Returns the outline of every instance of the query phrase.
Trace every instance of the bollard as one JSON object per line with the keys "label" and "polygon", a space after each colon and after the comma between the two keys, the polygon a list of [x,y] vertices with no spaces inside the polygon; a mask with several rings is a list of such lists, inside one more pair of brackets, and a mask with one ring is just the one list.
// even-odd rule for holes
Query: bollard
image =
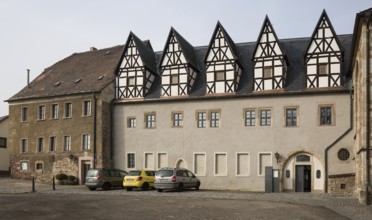
{"label": "bollard", "polygon": [[32,180],[32,192],[36,192],[35,187],[35,177],[33,177]]}
{"label": "bollard", "polygon": [[55,177],[53,176],[52,182],[52,186],[53,188],[51,189],[56,190],[55,187]]}

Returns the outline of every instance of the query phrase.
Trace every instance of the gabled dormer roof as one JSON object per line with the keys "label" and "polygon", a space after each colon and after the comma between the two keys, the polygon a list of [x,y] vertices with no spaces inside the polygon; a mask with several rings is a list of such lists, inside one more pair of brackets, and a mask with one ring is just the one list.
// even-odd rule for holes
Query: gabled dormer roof
{"label": "gabled dormer roof", "polygon": [[268,34],[272,34],[275,40],[275,42],[267,43],[265,43],[270,45],[265,45],[265,48],[263,48],[262,53],[266,53],[264,55],[268,57],[270,56],[278,56],[278,54],[274,54],[274,55],[271,53],[276,51],[273,50],[278,46],[281,53],[280,55],[284,56],[285,58],[285,53],[273,27],[268,16],[266,15],[265,19],[262,26],[260,33],[258,37],[256,46],[254,50],[252,59],[256,58],[256,53],[262,41],[262,35],[267,33]]}
{"label": "gabled dormer roof", "polygon": [[153,50],[149,40],[145,41],[140,40],[133,32],[130,32],[129,36],[128,37],[122,54],[120,59],[119,66],[125,55],[129,45],[132,39],[133,39],[134,42],[136,46],[140,57],[142,61],[144,66],[148,68],[152,73],[157,75],[156,60],[155,54]]}
{"label": "gabled dormer roof", "polygon": [[160,67],[163,61],[165,55],[167,51],[172,35],[174,34],[181,48],[183,54],[188,64],[189,64],[196,70],[198,70],[197,66],[198,67],[195,54],[194,47],[186,40],[172,27],[171,27],[164,49],[159,63],[159,67]]}
{"label": "gabled dormer roof", "polygon": [[218,21],[214,31],[208,47],[207,52],[205,57],[204,62],[206,62],[208,58],[208,56],[211,50],[215,39],[219,29],[222,33],[227,42],[235,61],[236,61],[239,63],[240,63],[238,55],[238,51],[235,44],[229,35],[223,27],[221,23]]}
{"label": "gabled dormer roof", "polygon": [[[343,54],[344,49],[341,44],[339,39],[325,10],[324,9],[319,19],[317,24],[311,37],[311,39],[306,50],[306,52],[308,52],[312,45],[314,43],[318,44],[323,43],[327,44],[327,48],[324,48],[326,53],[330,48],[331,40],[326,40],[326,42],[322,42],[316,41],[316,38],[320,38],[320,36],[318,36],[318,30],[325,27],[328,23],[328,28],[330,29],[333,36],[336,41],[337,44],[340,49],[340,50]],[[312,53],[322,53],[322,51],[318,51],[316,50]]]}

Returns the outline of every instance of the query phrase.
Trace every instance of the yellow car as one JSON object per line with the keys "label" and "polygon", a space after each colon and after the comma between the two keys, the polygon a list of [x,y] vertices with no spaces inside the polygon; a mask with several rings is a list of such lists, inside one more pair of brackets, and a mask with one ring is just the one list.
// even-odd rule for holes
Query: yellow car
{"label": "yellow car", "polygon": [[130,171],[125,177],[123,182],[123,186],[125,187],[127,191],[130,191],[134,188],[140,188],[143,190],[147,190],[150,188],[154,188],[154,183],[155,171],[141,170],[137,170],[135,171]]}

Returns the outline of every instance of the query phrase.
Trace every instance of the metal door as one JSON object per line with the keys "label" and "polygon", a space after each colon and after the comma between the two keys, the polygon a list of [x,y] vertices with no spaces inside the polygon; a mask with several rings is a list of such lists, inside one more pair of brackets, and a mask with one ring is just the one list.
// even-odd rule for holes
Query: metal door
{"label": "metal door", "polygon": [[295,183],[296,181],[295,187],[295,191],[298,192],[304,192],[304,166],[300,165],[298,165],[296,166],[296,170]]}

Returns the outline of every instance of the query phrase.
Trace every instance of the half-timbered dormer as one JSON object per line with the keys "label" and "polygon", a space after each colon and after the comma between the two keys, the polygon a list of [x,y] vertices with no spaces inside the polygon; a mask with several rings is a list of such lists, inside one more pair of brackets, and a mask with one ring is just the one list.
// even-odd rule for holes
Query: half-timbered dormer
{"label": "half-timbered dormer", "polygon": [[198,72],[196,60],[193,46],[186,41],[175,29],[171,28],[164,50],[164,52],[160,61],[160,68],[162,80],[161,96],[177,96],[188,95],[192,89],[196,79]]}
{"label": "half-timbered dormer", "polygon": [[343,61],[343,49],[334,30],[325,10],[324,10],[319,20],[311,38],[307,51],[305,58],[305,62],[307,70],[307,88],[334,87],[341,86],[341,72]]}
{"label": "half-timbered dormer", "polygon": [[286,59],[276,34],[267,15],[258,38],[256,47],[253,54],[254,70],[254,91],[268,90],[277,89],[283,89],[286,77],[287,65]]}
{"label": "half-timbered dormer", "polygon": [[206,71],[207,94],[220,93],[229,93],[236,92],[241,78],[242,67],[239,61],[238,56],[237,50],[234,43],[221,24],[218,22],[210,42],[205,59]]}
{"label": "half-timbered dormer", "polygon": [[157,75],[156,68],[155,54],[154,53],[149,42],[143,42],[135,35],[131,32],[127,40],[122,56],[121,56],[119,68],[117,69],[116,86],[117,90],[116,93],[118,98],[130,98],[145,97],[148,93]]}

